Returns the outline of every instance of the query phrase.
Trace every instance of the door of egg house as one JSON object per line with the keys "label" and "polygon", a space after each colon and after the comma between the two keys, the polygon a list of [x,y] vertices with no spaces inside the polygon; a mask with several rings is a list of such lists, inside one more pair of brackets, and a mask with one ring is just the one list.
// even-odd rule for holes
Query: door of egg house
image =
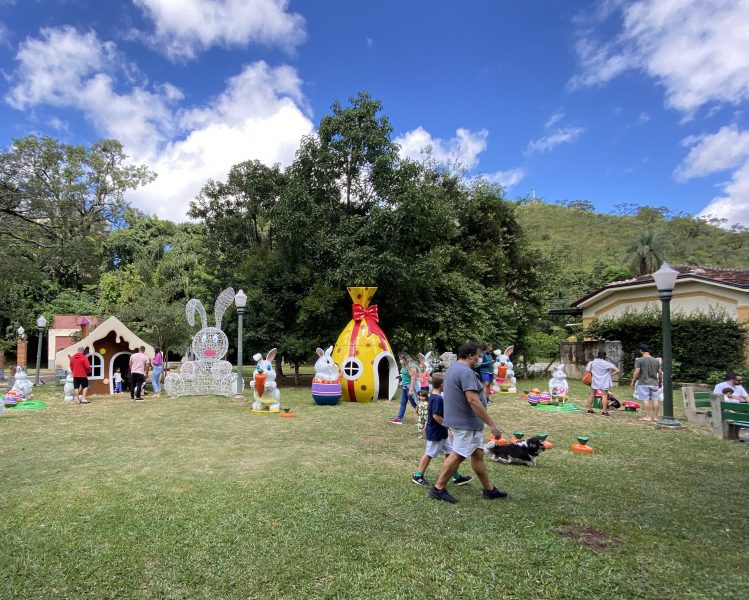
{"label": "door of egg house", "polygon": [[375,359],[373,367],[376,371],[374,397],[377,400],[391,400],[398,390],[398,368],[394,356],[389,352],[381,352]]}

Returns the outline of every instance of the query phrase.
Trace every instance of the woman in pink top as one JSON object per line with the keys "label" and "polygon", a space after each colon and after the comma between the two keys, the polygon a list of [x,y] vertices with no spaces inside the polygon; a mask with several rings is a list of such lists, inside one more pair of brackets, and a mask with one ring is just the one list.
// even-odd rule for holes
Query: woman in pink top
{"label": "woman in pink top", "polygon": [[159,398],[161,390],[161,377],[164,367],[164,356],[158,345],[155,349],[155,354],[153,359],[151,362],[152,366],[151,377],[151,381],[155,398]]}

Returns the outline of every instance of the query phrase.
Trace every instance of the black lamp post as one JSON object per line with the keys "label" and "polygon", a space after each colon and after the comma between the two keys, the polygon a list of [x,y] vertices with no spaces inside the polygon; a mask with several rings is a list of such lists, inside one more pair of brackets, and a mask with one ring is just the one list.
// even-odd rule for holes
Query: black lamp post
{"label": "black lamp post", "polygon": [[663,428],[680,428],[681,424],[673,417],[672,359],[672,348],[671,335],[672,329],[670,317],[670,303],[677,279],[678,273],[665,262],[653,275],[662,305],[663,368],[663,413],[661,418],[657,421],[657,425]]}
{"label": "black lamp post", "polygon": [[243,314],[245,309],[247,298],[246,294],[240,289],[235,295],[235,303],[238,315],[238,353],[237,384],[236,393],[233,399],[240,400],[244,400],[243,387],[243,377],[242,373],[243,361]]}
{"label": "black lamp post", "polygon": [[42,342],[47,322],[44,316],[42,315],[37,319],[36,323],[39,330],[38,341],[37,357],[36,364],[36,374],[35,385],[39,385],[40,383],[41,351],[42,353]]}

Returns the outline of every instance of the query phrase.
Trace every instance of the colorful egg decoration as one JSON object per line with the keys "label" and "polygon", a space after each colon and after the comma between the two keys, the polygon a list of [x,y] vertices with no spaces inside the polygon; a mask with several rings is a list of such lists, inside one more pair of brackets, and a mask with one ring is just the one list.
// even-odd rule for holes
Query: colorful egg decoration
{"label": "colorful egg decoration", "polygon": [[352,310],[353,316],[338,338],[332,355],[341,372],[342,398],[347,401],[356,402],[371,402],[376,399],[391,399],[398,390],[398,368],[390,345],[379,324],[377,305],[369,305],[377,287],[349,287],[348,290],[353,302]]}
{"label": "colorful egg decoration", "polygon": [[322,380],[315,378],[312,383],[312,396],[315,403],[319,405],[335,405],[340,402],[342,394],[342,386],[340,380],[336,382],[325,382]]}
{"label": "colorful egg decoration", "polygon": [[552,397],[550,392],[546,391],[542,392],[541,392],[539,396],[539,400],[541,404],[551,404],[551,401]]}

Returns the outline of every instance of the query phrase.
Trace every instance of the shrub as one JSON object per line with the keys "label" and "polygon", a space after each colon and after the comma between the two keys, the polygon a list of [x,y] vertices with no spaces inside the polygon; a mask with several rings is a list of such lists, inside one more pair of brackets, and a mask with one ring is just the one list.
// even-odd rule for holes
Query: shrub
{"label": "shrub", "polygon": [[[744,364],[744,337],[747,328],[720,308],[704,312],[686,314],[676,311],[672,315],[672,331],[673,379],[681,381],[708,381],[714,371],[724,372],[741,369]],[[600,339],[621,341],[624,353],[625,369],[634,363],[634,359],[639,356],[638,348],[641,343],[648,343],[656,356],[662,354],[658,351],[662,346],[662,323],[660,310],[652,308],[639,312],[627,312],[616,318],[594,320],[585,332],[587,336]]]}

